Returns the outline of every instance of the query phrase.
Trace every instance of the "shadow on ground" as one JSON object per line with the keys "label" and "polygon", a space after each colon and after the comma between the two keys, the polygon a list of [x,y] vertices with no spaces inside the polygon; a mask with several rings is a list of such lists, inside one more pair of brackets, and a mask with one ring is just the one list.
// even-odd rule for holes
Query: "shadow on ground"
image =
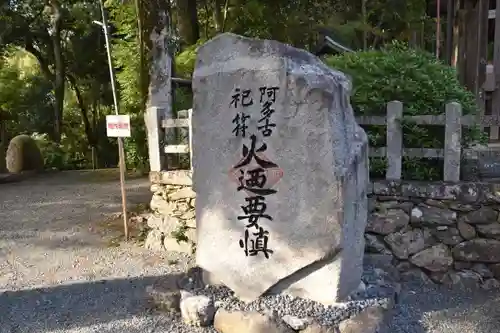
{"label": "shadow on ground", "polygon": [[[105,280],[86,283],[77,283],[46,288],[4,292],[0,297],[0,332],[36,332],[40,333],[63,330],[69,330],[86,327],[100,325],[133,317],[150,315],[146,294],[146,286],[161,281],[162,285],[175,286],[180,274],[174,274],[160,277],[147,277],[124,279]],[[130,326],[127,332],[136,332]],[[137,327],[142,326],[138,322]]]}
{"label": "shadow on ground", "polygon": [[500,332],[500,309],[498,305],[500,301],[500,291],[469,290],[451,289],[444,286],[427,286],[415,283],[405,283],[394,311],[394,316],[391,324],[384,333],[479,333]]}

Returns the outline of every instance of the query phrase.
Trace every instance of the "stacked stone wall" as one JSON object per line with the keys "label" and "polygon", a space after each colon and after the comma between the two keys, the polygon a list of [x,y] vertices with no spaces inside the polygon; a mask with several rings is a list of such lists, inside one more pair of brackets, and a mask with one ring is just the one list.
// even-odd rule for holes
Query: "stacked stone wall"
{"label": "stacked stone wall", "polygon": [[[369,185],[369,218],[365,233],[365,253],[382,254],[392,257],[392,263],[400,271],[402,279],[419,277],[425,281],[453,285],[458,284],[462,285],[477,284],[485,288],[500,287],[500,184],[484,183],[458,183],[454,184],[440,183],[378,181]],[[151,202],[153,213],[148,220],[149,232],[146,243],[147,248],[156,251],[168,251],[193,252],[196,242],[195,201],[196,195],[192,188],[192,179],[190,171],[169,171],[150,174],[153,196]]]}

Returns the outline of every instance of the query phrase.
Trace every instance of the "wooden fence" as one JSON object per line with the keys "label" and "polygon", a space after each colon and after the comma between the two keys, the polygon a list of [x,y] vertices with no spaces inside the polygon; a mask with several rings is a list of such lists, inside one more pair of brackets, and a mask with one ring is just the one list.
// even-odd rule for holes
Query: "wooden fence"
{"label": "wooden fence", "polygon": [[[402,175],[402,163],[403,157],[431,158],[444,158],[443,181],[460,181],[460,172],[461,162],[465,155],[469,159],[477,158],[476,150],[461,148],[462,127],[478,125],[485,127],[496,126],[500,125],[500,118],[496,116],[484,116],[480,117],[469,115],[462,115],[462,109],[460,104],[453,102],[446,105],[444,114],[438,115],[403,116],[403,104],[398,101],[392,101],[387,104],[386,116],[363,116],[355,117],[359,125],[386,125],[386,147],[370,148],[368,153],[372,157],[386,157],[387,163],[386,180],[400,180]],[[403,147],[403,141],[402,120],[421,125],[441,125],[445,127],[444,147],[440,149],[426,148],[409,148]],[[163,131],[163,137],[166,138],[165,132],[171,129],[182,128],[187,129],[187,134],[183,144],[164,144],[163,147],[158,147],[162,154],[189,154],[190,164],[192,169],[192,130],[191,126],[192,110],[178,111],[177,119],[162,119],[159,125]]]}
{"label": "wooden fence", "polygon": [[[460,166],[464,155],[471,159],[477,158],[476,150],[470,149],[462,149],[461,145],[462,133],[462,126],[471,126],[478,125],[482,127],[496,126],[500,123],[498,116],[485,116],[479,117],[471,115],[462,115],[462,109],[460,104],[453,102],[446,105],[444,114],[440,115],[431,115],[403,116],[403,104],[398,101],[392,101],[387,104],[387,116],[365,116],[355,117],[359,125],[385,125],[387,128],[386,143],[386,147],[378,148],[370,148],[369,156],[374,157],[386,157],[387,161],[386,179],[393,180],[397,180],[401,179],[402,171],[402,157],[431,158],[444,158],[443,181],[456,181],[460,180]],[[402,119],[420,125],[444,125],[445,129],[444,147],[442,149],[420,148],[409,148],[403,147]]]}

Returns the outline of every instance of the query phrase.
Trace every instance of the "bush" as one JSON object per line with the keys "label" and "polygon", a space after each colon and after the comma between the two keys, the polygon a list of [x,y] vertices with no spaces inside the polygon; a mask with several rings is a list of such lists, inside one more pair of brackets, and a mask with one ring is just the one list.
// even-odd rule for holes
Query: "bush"
{"label": "bush", "polygon": [[[324,60],[326,64],[351,76],[353,83],[353,90],[351,100],[356,115],[385,115],[386,111],[385,107],[389,101],[398,100],[404,104],[404,115],[415,115],[442,114],[447,103],[454,101],[461,104],[463,114],[473,114],[477,111],[474,95],[461,86],[457,78],[456,70],[435,59],[433,55],[422,51],[411,49],[404,45],[397,42],[381,50],[373,50],[350,53],[329,57]],[[403,125],[404,137],[404,146],[414,148],[443,148],[444,140],[444,126],[418,126],[405,121]],[[442,161],[405,158],[403,162],[403,179],[440,179],[442,174]],[[371,147],[385,146],[385,126],[364,126],[369,138]],[[467,146],[476,141],[480,141],[484,139],[477,128],[463,130],[463,136],[462,145]],[[372,177],[384,177],[385,171],[385,159],[370,158]]]}
{"label": "bush", "polygon": [[14,173],[19,173],[23,171],[34,170],[42,170],[44,165],[42,156],[39,148],[36,143],[36,141],[27,135],[18,135],[11,140],[8,147],[6,155],[6,165],[9,172]]}
{"label": "bush", "polygon": [[31,137],[35,140],[42,154],[44,166],[49,169],[66,170],[72,170],[87,169],[92,167],[91,162],[91,152],[85,140],[81,140],[81,138],[76,138],[70,137],[65,134],[62,134],[61,143],[57,143],[51,140],[47,134],[42,134],[34,133]]}

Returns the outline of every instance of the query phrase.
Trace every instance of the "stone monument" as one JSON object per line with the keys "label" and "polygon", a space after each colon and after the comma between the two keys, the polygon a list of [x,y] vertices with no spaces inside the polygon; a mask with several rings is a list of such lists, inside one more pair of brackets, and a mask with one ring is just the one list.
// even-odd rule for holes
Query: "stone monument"
{"label": "stone monument", "polygon": [[350,82],[343,73],[332,70],[310,53],[275,41],[251,39],[227,33],[214,38],[199,49],[193,80],[194,101],[193,112],[193,185],[197,195],[196,207],[197,231],[197,264],[206,271],[206,283],[227,285],[243,301],[251,301],[266,293],[285,293],[331,305],[345,297],[360,284],[364,246],[363,235],[367,218],[368,150],[366,133],[356,123],[349,100]]}

